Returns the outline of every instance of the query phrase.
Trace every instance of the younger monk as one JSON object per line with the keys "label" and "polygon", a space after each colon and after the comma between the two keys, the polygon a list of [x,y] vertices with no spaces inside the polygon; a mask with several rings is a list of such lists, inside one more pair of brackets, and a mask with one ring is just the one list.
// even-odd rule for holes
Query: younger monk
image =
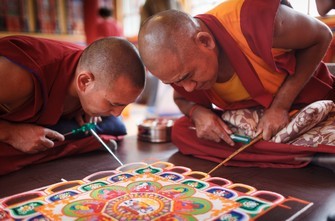
{"label": "younger monk", "polygon": [[[0,174],[4,174],[21,168],[32,163],[38,163],[77,153],[82,153],[94,150],[102,146],[91,136],[78,140],[65,138],[62,134],[70,131],[88,122],[89,118],[94,119],[103,118],[100,134],[121,135],[124,125],[116,118],[128,104],[134,102],[143,89],[145,81],[145,75],[144,68],[136,49],[132,44],[123,39],[113,37],[100,39],[86,48],[74,44],[52,40],[22,36],[11,36],[0,39]],[[57,128],[58,132],[49,128]]]}
{"label": "younger monk", "polygon": [[[219,162],[230,155],[238,146],[230,139],[231,130],[212,109],[212,104],[224,110],[230,110],[262,106],[266,109],[258,125],[257,133],[262,133],[263,139],[267,141],[289,122],[289,111],[296,105],[305,105],[321,99],[334,99],[334,79],[321,61],[332,39],[332,33],[326,25],[316,19],[297,12],[287,5],[282,5],[279,0],[268,1],[260,0],[232,0],[224,2],[205,14],[192,17],[182,12],[173,10],[162,12],[154,16],[143,25],[139,33],[139,50],[144,63],[151,73],[167,84],[171,84],[175,90],[174,99],[179,108],[188,118],[184,117],[176,122],[173,129],[172,140],[183,153]],[[293,150],[291,145],[260,142],[235,157],[228,165],[274,167],[299,167],[307,164],[293,160],[295,156],[307,155],[311,148],[297,148]],[[189,130],[193,126],[197,130]]]}

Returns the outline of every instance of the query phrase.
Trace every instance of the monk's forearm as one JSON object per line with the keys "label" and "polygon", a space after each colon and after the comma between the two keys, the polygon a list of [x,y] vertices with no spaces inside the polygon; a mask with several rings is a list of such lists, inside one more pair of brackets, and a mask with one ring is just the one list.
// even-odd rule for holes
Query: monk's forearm
{"label": "monk's forearm", "polygon": [[287,77],[285,81],[275,96],[270,108],[278,109],[282,110],[289,111],[296,98],[302,89],[306,84],[310,78],[310,75],[304,74],[297,74],[299,73],[292,75]]}
{"label": "monk's forearm", "polygon": [[296,55],[296,66],[295,73],[291,75],[287,76],[287,77],[283,84],[278,91],[273,102],[271,106],[272,108],[276,108],[283,109],[288,111],[291,107],[294,101],[304,87],[308,82],[314,73],[321,61],[324,56],[325,52],[327,51],[328,45],[327,41],[323,42],[320,42],[308,48],[300,50],[297,50]]}
{"label": "monk's forearm", "polygon": [[277,93],[271,107],[284,110],[289,110],[295,99],[314,73],[328,49],[329,45],[332,40],[332,32],[325,24],[314,18],[304,15],[284,6],[279,6],[275,22],[275,27],[272,47],[274,48],[291,49],[295,51],[296,59],[296,66],[293,74],[287,77],[287,78]]}
{"label": "monk's forearm", "polygon": [[192,108],[194,109],[195,105],[198,105],[193,102],[188,101],[184,99],[178,98],[174,98],[174,100],[176,104],[180,110],[184,115],[189,116],[189,114]]}
{"label": "monk's forearm", "polygon": [[177,92],[175,90],[173,95],[174,101],[180,110],[183,114],[189,117],[193,117],[191,116],[193,112],[200,108],[207,108],[203,106],[195,103],[191,101],[187,100]]}

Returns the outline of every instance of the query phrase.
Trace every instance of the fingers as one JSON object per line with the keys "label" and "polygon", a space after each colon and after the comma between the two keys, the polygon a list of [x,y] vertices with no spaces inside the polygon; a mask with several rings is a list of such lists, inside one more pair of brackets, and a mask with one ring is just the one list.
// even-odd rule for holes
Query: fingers
{"label": "fingers", "polygon": [[262,136],[264,140],[269,140],[283,128],[288,124],[289,120],[289,115],[287,111],[288,110],[275,108],[270,108],[265,111],[265,112],[261,119],[257,128],[257,133],[262,132]]}
{"label": "fingers", "polygon": [[45,136],[41,138],[39,143],[36,147],[29,151],[27,152],[31,154],[32,154],[45,151],[49,149],[54,147],[55,144],[54,141],[64,141],[64,136],[56,131],[45,128]]}
{"label": "fingers", "polygon": [[89,123],[93,123],[96,124],[102,121],[102,118],[100,117],[90,117],[89,122]]}
{"label": "fingers", "polygon": [[54,147],[54,141],[64,141],[64,136],[56,131],[49,129],[45,128],[45,136],[41,138],[39,144],[34,148],[27,153],[35,154],[34,153],[42,152]]}
{"label": "fingers", "polygon": [[221,140],[225,141],[228,145],[233,146],[235,145],[234,141],[231,139],[229,134],[225,133],[220,133],[222,134],[218,134],[220,139],[216,142],[220,142]]}
{"label": "fingers", "polygon": [[234,141],[230,138],[230,136],[232,133],[232,132],[228,126],[222,121],[219,121],[219,125],[220,124],[217,131],[216,131],[218,136],[219,136],[221,140],[223,140],[228,144],[231,146],[234,146],[235,145]]}
{"label": "fingers", "polygon": [[256,135],[259,136],[257,135],[262,134],[262,139],[266,141],[270,139],[272,134],[270,132],[268,127],[262,123],[262,120],[258,125]]}
{"label": "fingers", "polygon": [[258,135],[262,133],[263,139],[263,140],[267,141],[271,139],[273,135],[274,136],[277,133],[280,128],[278,127],[274,127],[270,125],[272,124],[260,124],[257,129],[256,135],[258,136]]}
{"label": "fingers", "polygon": [[272,131],[268,129],[267,130],[263,130],[263,140],[267,141],[271,139],[272,135]]}
{"label": "fingers", "polygon": [[35,125],[23,124],[19,126],[18,126],[16,130],[17,130],[17,136],[15,140],[14,139],[15,142],[10,143],[14,148],[20,151],[25,153],[32,154],[47,150],[48,149],[53,148],[55,144],[54,141],[64,141],[64,136],[58,132],[50,129]]}
{"label": "fingers", "polygon": [[54,142],[51,140],[47,138],[46,138],[42,140],[42,145],[40,149],[43,151],[44,151],[53,147],[54,147]]}
{"label": "fingers", "polygon": [[230,135],[232,132],[227,125],[223,122],[221,123],[223,124],[220,123],[215,126],[213,126],[209,128],[203,129],[205,128],[200,129],[196,128],[197,135],[199,138],[213,141],[218,143],[222,141],[222,140],[226,142],[228,144],[232,146],[236,145],[235,144],[234,142],[230,137]]}
{"label": "fingers", "polygon": [[81,114],[77,114],[75,117],[76,122],[80,125],[78,126],[82,126],[87,123],[92,123],[96,124],[102,121],[102,118],[100,116],[96,117],[92,117],[84,113],[79,113]]}
{"label": "fingers", "polygon": [[63,141],[65,140],[65,137],[63,135],[56,131],[49,129],[46,128],[45,131],[45,138],[46,136],[47,140],[51,140],[50,141],[52,140]]}

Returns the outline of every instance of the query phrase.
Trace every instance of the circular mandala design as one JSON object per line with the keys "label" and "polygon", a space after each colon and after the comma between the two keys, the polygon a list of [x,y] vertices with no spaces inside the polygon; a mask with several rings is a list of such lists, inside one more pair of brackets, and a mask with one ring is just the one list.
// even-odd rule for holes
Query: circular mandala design
{"label": "circular mandala design", "polygon": [[103,213],[108,216],[118,220],[153,220],[166,214],[170,213],[172,206],[172,201],[169,199],[159,194],[149,192],[151,193],[131,193],[114,199],[109,201],[106,206]]}

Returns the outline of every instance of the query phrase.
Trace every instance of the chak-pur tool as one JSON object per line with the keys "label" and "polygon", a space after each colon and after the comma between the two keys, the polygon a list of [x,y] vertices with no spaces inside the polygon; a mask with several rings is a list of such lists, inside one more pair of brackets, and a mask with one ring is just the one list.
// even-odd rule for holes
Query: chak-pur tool
{"label": "chak-pur tool", "polygon": [[[264,139],[262,133],[260,134],[258,134],[258,136],[252,140],[251,141],[249,140],[246,144],[242,146],[225,159],[211,170],[206,174],[210,174],[209,175],[212,173],[220,167],[226,163],[241,152],[254,144]],[[289,114],[290,117],[292,118],[299,110],[292,110]]]}
{"label": "chak-pur tool", "polygon": [[[96,124],[94,123],[89,123],[85,124],[79,128],[72,130],[72,131],[62,135],[66,136],[79,133],[82,132],[82,133],[89,132],[100,142],[103,146],[114,158],[114,159],[118,161],[118,162],[121,166],[124,165],[118,158],[110,149],[106,143],[100,138],[94,130],[94,129],[96,126]],[[113,140],[112,141],[115,147],[117,147],[117,143]]]}

